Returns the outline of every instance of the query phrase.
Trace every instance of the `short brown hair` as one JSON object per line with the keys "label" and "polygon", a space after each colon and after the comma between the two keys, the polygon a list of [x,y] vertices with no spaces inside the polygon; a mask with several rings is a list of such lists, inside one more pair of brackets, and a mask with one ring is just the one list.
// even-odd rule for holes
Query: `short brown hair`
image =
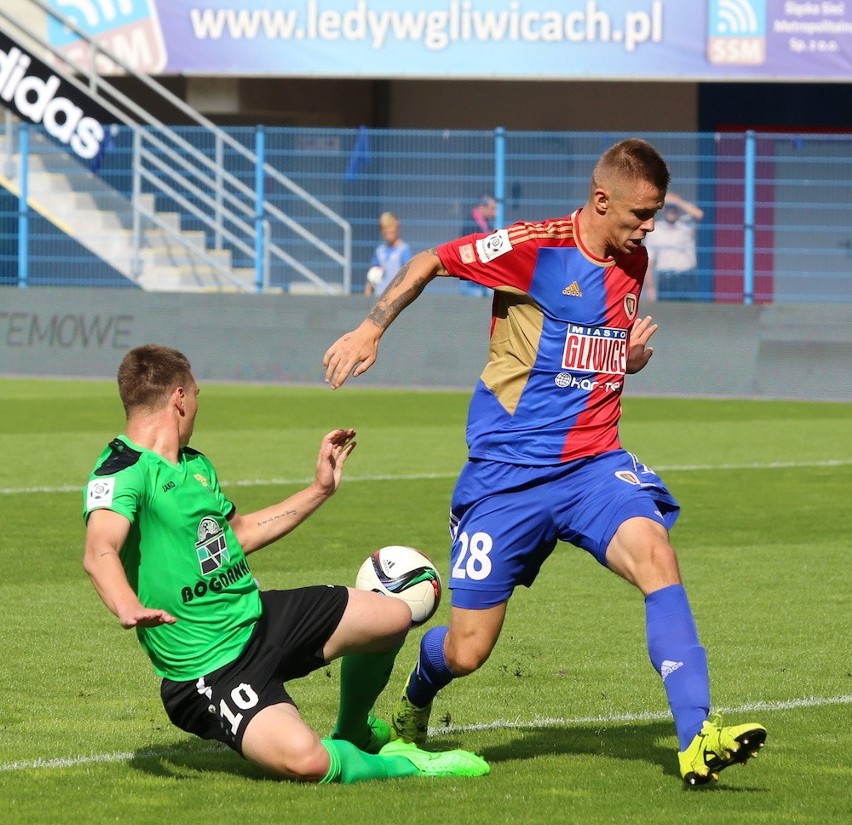
{"label": "short brown hair", "polygon": [[146,344],[130,350],[124,357],[119,368],[117,378],[120,397],[126,413],[137,408],[157,408],[176,387],[189,385],[194,383],[190,362],[184,354],[172,348],[155,344]]}
{"label": "short brown hair", "polygon": [[640,138],[628,138],[613,145],[602,155],[595,166],[592,176],[592,187],[604,186],[604,179],[611,178],[635,181],[639,180],[648,182],[663,194],[667,191],[670,181],[670,173],[664,159],[650,143]]}

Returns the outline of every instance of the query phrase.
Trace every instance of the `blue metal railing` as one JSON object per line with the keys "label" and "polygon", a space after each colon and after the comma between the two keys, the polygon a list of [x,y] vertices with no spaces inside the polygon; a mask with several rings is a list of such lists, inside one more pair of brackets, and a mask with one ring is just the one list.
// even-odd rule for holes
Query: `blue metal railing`
{"label": "blue metal railing", "polygon": [[[182,138],[226,168],[256,194],[254,260],[239,260],[241,265],[255,266],[267,240],[282,246],[296,263],[321,274],[325,265],[315,243],[308,243],[295,230],[273,237],[260,204],[262,198],[322,242],[320,222],[291,192],[271,190],[266,168],[276,168],[352,226],[352,291],[360,292],[373,250],[379,239],[377,217],[387,209],[400,216],[403,237],[416,252],[460,235],[471,207],[483,192],[493,192],[498,202],[498,225],[565,215],[586,201],[590,171],[602,151],[627,133],[553,132],[355,129],[303,129],[268,127],[229,128],[232,139],[252,148],[261,161],[253,167],[215,149],[194,126],[175,128]],[[698,228],[698,286],[678,299],[746,303],[852,301],[852,134],[741,133],[656,133],[643,135],[659,148],[673,172],[671,189],[701,207],[705,215]],[[66,278],[68,251],[55,251],[62,232],[30,208],[29,246],[20,231],[4,231],[19,202],[0,190],[0,283],[87,283],[83,277]],[[130,140],[120,130],[95,174],[117,191],[127,193],[132,185]],[[272,260],[267,281],[257,286],[288,290],[297,276],[295,268]],[[440,286],[455,290],[455,281]],[[226,237],[210,242],[227,245]]]}

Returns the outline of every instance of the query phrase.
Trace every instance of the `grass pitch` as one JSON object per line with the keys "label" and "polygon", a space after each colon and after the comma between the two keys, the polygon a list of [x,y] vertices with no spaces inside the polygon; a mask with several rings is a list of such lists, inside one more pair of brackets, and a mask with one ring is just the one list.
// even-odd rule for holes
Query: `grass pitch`
{"label": "grass pitch", "polygon": [[[450,685],[435,702],[433,745],[477,749],[493,764],[491,777],[469,780],[400,780],[343,787],[301,786],[273,781],[226,749],[196,740],[170,726],[158,701],[158,684],[133,634],[122,631],[98,600],[82,569],[81,488],[100,449],[124,424],[113,382],[0,380],[0,504],[3,516],[1,621],[3,696],[0,706],[0,791],[4,820],[13,823],[301,823],[493,823],[703,822],[828,823],[852,819],[852,662],[850,658],[850,495],[852,491],[852,405],[790,402],[625,399],[623,444],[660,472],[685,509],[672,535],[711,668],[714,704],[733,722],[757,720],[769,728],[768,747],[745,768],[733,767],[712,788],[684,789],[677,773],[676,742],[659,679],[646,660],[642,598],[580,551],[560,544],[533,588],[515,593],[498,649],[479,673]],[[282,498],[309,480],[321,436],[334,426],[355,426],[359,443],[339,494],[293,535],[251,557],[251,566],[264,587],[286,587],[328,581],[350,583],[365,555],[382,544],[408,543],[426,550],[447,574],[447,503],[463,458],[467,393],[205,385],[193,445],[211,456],[230,496],[244,512]],[[340,665],[336,663],[290,686],[307,720],[324,733],[334,720]],[[378,711],[388,713],[415,657],[421,629],[411,634]],[[446,620],[448,597],[433,621]]]}

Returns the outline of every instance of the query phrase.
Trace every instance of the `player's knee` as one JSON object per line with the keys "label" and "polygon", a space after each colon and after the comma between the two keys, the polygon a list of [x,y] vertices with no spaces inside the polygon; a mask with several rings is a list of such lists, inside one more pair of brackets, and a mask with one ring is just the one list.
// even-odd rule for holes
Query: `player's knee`
{"label": "player's knee", "polygon": [[449,645],[445,650],[445,658],[450,671],[456,676],[465,676],[479,669],[488,659],[491,649],[473,644],[459,646]]}
{"label": "player's knee", "polygon": [[679,570],[676,552],[666,537],[657,537],[647,543],[645,550],[639,558],[640,566],[644,568],[647,575],[671,584],[679,580]]}
{"label": "player's knee", "polygon": [[278,758],[266,766],[279,778],[299,782],[318,782],[326,776],[329,770],[329,759],[328,752],[318,743],[310,748],[290,749],[285,753],[281,753]]}
{"label": "player's knee", "polygon": [[393,637],[394,642],[401,641],[411,628],[412,617],[411,610],[405,602],[399,599],[386,599],[387,623],[388,631],[388,635]]}
{"label": "player's knee", "polygon": [[668,539],[667,530],[650,520],[637,518],[625,523],[616,534],[607,551],[607,565],[614,571],[636,586],[646,594],[662,587],[681,582],[676,553]]}

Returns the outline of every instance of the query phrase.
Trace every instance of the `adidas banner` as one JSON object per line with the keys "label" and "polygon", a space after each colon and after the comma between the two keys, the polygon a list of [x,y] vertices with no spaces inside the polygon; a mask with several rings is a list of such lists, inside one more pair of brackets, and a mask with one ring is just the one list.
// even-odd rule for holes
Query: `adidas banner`
{"label": "adidas banner", "polygon": [[89,161],[96,157],[106,136],[105,125],[116,120],[103,107],[6,35],[0,32],[0,101],[22,119],[36,125],[42,126],[49,135],[68,148],[81,159]]}

